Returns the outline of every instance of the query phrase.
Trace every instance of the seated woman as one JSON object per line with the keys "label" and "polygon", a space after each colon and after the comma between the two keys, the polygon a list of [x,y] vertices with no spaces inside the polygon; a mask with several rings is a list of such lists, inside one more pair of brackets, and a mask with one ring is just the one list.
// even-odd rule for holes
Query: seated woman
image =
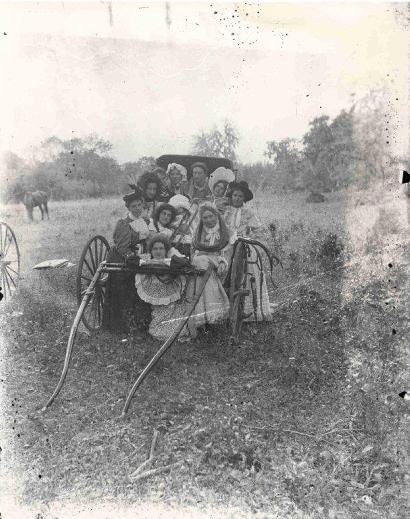
{"label": "seated woman", "polygon": [[187,181],[187,172],[185,167],[181,165],[174,163],[169,163],[166,173],[168,181],[169,190],[172,196],[179,194],[183,194],[183,190],[185,185]]}
{"label": "seated woman", "polygon": [[[144,301],[152,306],[152,318],[149,327],[149,334],[156,339],[164,341],[172,335],[180,324],[187,311],[185,299],[183,296],[186,280],[184,276],[171,276],[171,274],[136,274],[135,279],[135,284],[139,297]],[[148,251],[152,258],[146,262],[155,265],[161,264],[165,265],[168,264],[167,257],[169,255],[170,245],[168,238],[161,234],[154,234],[148,242]],[[179,340],[189,340],[189,331],[185,325],[179,336]]]}
{"label": "seated woman", "polygon": [[192,175],[190,180],[183,186],[183,194],[191,200],[191,211],[196,215],[193,222],[193,227],[196,228],[199,223],[199,208],[205,204],[212,204],[212,194],[208,184],[209,171],[205,163],[199,162],[195,162],[191,167],[191,171]]}
{"label": "seated woman", "polygon": [[[125,272],[110,272],[107,277],[103,315],[103,326],[108,329],[125,331],[129,329],[136,308],[139,315],[137,325],[142,331],[147,324],[151,308],[140,300],[134,287],[132,274]],[[127,257],[136,253],[139,247],[143,248],[149,235],[148,227],[142,216],[144,209],[144,199],[142,191],[138,190],[122,197],[128,210],[127,216],[117,222],[113,236],[114,244],[107,255],[107,262],[114,263],[124,263]]]}
{"label": "seated woman", "polygon": [[212,194],[209,188],[208,183],[209,172],[207,167],[205,163],[199,162],[195,162],[191,167],[191,178],[183,187],[183,194],[189,198],[192,202],[196,203],[207,200],[212,202]]}
{"label": "seated woman", "polygon": [[[203,206],[200,210],[200,222],[194,236],[193,243],[194,255],[193,253],[192,264],[199,269],[207,269],[209,265],[213,265],[214,269],[206,285],[197,305],[191,320],[194,328],[209,324],[217,323],[228,318],[230,309],[230,303],[222,284],[221,279],[226,273],[228,264],[224,256],[224,249],[229,243],[229,232],[222,218],[215,208],[211,206]],[[194,278],[189,281],[187,288],[187,298],[191,300],[195,295],[198,281]]]}
{"label": "seated woman", "polygon": [[138,180],[137,186],[142,190],[144,198],[144,206],[145,208],[144,217],[148,218],[152,218],[156,210],[161,204],[159,200],[160,196],[161,182],[157,175],[152,172],[145,172]]}
{"label": "seated woman", "polygon": [[[231,250],[229,255],[232,254],[233,245],[238,237],[248,237],[258,239],[257,232],[261,225],[254,212],[244,205],[248,202],[253,199],[253,194],[245,181],[238,182],[230,182],[227,195],[230,201],[230,205],[226,209],[224,215],[225,222],[229,229],[231,234]],[[250,245],[251,251],[251,255],[248,259],[248,284],[247,288],[250,289],[250,293],[245,299],[244,313],[251,315],[244,321],[271,321],[272,317],[265,275],[256,263],[257,255],[254,247]],[[255,280],[256,294],[256,312],[254,308],[253,297],[250,282],[252,276]]]}
{"label": "seated woman", "polygon": [[229,204],[229,200],[226,196],[228,185],[231,182],[235,180],[235,175],[231,170],[224,167],[219,167],[210,175],[208,184],[211,191],[212,195],[213,204],[222,215]]}
{"label": "seated woman", "polygon": [[176,209],[177,215],[175,220],[172,225],[174,235],[172,240],[175,248],[182,254],[188,258],[191,258],[191,249],[193,230],[191,222],[191,205],[188,198],[183,195],[175,195],[169,200],[169,204]]}
{"label": "seated woman", "polygon": [[174,207],[168,203],[164,203],[157,207],[156,211],[151,219],[148,227],[151,235],[157,233],[161,233],[170,238],[173,232],[172,225],[175,221],[177,214],[175,207]]}
{"label": "seated woman", "polygon": [[[158,207],[154,215],[154,218],[150,219],[150,222],[148,227],[150,235],[150,237],[156,234],[160,233],[167,237],[170,242],[174,242],[173,238],[175,234],[174,229],[175,229],[174,225],[177,215],[177,211],[172,205],[165,203]],[[169,254],[169,258],[173,256],[182,256],[178,249],[171,246],[171,247],[168,253]]]}

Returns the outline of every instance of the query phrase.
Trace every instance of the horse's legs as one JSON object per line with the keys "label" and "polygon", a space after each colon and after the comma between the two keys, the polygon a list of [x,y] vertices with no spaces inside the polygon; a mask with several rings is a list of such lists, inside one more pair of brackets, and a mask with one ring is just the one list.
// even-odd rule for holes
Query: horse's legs
{"label": "horse's legs", "polygon": [[42,204],[39,204],[39,208],[41,212],[41,220],[45,219],[44,218],[44,213],[43,209]]}
{"label": "horse's legs", "polygon": [[49,219],[49,215],[47,202],[44,202],[44,208],[47,215],[48,220]]}

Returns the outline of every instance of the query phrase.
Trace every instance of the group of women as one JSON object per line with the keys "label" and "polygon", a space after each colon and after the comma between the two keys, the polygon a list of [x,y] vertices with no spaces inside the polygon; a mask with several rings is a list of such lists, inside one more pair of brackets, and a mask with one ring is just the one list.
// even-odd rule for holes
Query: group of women
{"label": "group of women", "polygon": [[[229,315],[230,306],[228,297],[223,285],[227,275],[235,241],[241,236],[256,237],[261,224],[247,204],[254,196],[245,181],[236,182],[232,171],[221,166],[210,174],[205,163],[197,162],[192,165],[189,179],[185,167],[171,162],[166,170],[159,167],[142,175],[130,194],[123,197],[128,213],[125,218],[118,221],[114,231],[114,244],[109,253],[108,262],[123,262],[130,256],[139,255],[140,263],[155,264],[170,264],[172,258],[182,258],[198,269],[206,269],[212,264],[212,273],[196,306],[195,312],[180,335],[180,340],[189,340],[196,335],[198,329],[226,320]],[[165,340],[178,327],[187,310],[187,305],[194,298],[200,278],[151,273],[133,275],[126,272],[110,273],[106,286],[106,301],[102,324],[111,329],[128,329],[133,322],[140,331],[147,330],[156,339]],[[245,314],[248,320],[260,321],[272,319],[266,283],[263,273],[254,258],[248,258],[248,277],[252,277],[261,288],[257,295],[250,293],[245,300]]]}

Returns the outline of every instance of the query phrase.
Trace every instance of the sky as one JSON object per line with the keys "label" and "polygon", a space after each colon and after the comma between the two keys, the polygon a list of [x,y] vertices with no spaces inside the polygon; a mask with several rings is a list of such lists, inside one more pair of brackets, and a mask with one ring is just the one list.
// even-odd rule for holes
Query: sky
{"label": "sky", "polygon": [[373,88],[387,86],[399,128],[397,145],[401,152],[408,146],[408,30],[404,23],[406,4],[360,3],[242,3],[168,2],[168,10],[165,2],[3,2],[0,7],[0,153],[10,150],[26,158],[33,157],[40,142],[53,135],[63,139],[95,133],[113,143],[112,154],[121,162],[135,160],[140,156],[191,152],[194,134],[202,130],[207,131],[227,120],[234,124],[240,136],[238,156],[242,162],[262,161],[267,140],[302,137],[314,117],[325,114],[333,116]]}

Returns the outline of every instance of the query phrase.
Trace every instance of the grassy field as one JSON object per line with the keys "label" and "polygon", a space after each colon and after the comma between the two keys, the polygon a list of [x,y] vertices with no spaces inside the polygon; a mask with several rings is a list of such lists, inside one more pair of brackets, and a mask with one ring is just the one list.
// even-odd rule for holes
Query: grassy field
{"label": "grassy field", "polygon": [[[33,265],[46,259],[65,258],[76,264],[87,238],[101,233],[110,239],[115,221],[125,212],[117,199],[50,203],[50,221],[27,223],[22,206],[4,206],[0,218],[14,228],[22,253],[23,280],[10,304],[1,303],[2,485],[1,517],[60,518],[76,515],[90,517],[248,517],[290,519],[336,519],[400,518],[409,517],[409,402],[399,397],[400,392],[410,388],[408,367],[409,297],[408,260],[409,254],[407,200],[398,195],[346,193],[331,196],[325,204],[306,204],[304,194],[281,197],[260,194],[254,207],[264,224],[263,239],[284,261],[284,270],[277,269],[269,289],[276,313],[272,325],[246,326],[239,346],[229,346],[223,325],[191,344],[178,344],[161,360],[135,396],[127,420],[119,418],[124,399],[133,381],[160,345],[151,339],[102,332],[92,336],[80,333],[66,384],[53,406],[46,413],[40,410],[54,389],[62,367],[68,333],[75,311],[75,267],[45,272],[31,270]],[[172,470],[135,482],[131,475],[148,455],[154,430],[159,431],[154,468],[180,461]]]}

